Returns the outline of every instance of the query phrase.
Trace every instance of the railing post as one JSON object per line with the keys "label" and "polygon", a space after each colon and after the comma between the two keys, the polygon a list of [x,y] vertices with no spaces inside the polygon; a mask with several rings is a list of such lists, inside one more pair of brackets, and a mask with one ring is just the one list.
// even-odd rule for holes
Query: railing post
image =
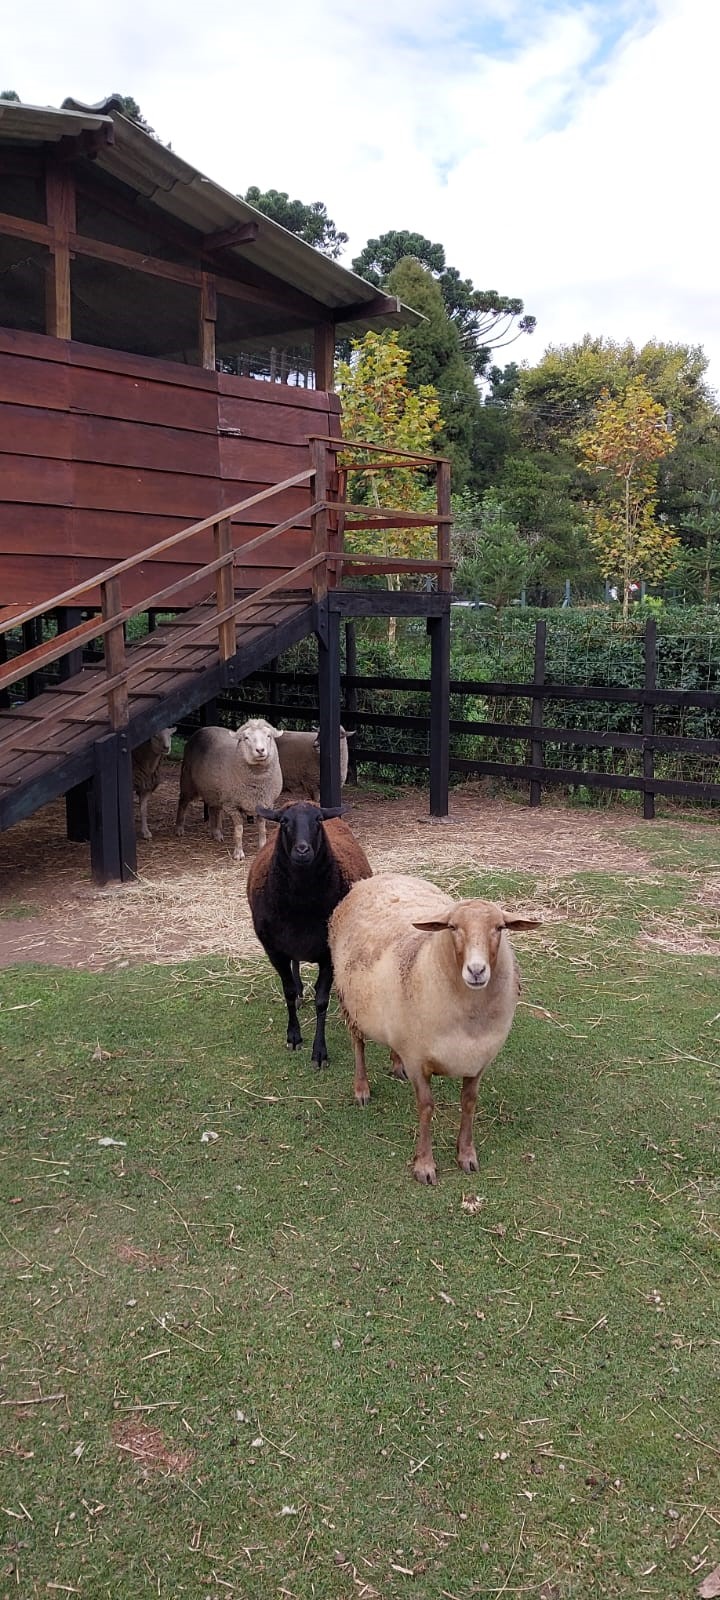
{"label": "railing post", "polygon": [[[652,690],[656,689],[657,673],[657,624],[655,618],[646,621],[644,645],[644,690]],[[643,799],[643,811],[644,819],[652,821],[655,817],[655,793],[652,785],[654,778],[654,750],[644,742],[642,759],[644,784]],[[644,699],[642,713],[642,733],[644,741],[652,739],[654,731],[654,706]]]}
{"label": "railing post", "polygon": [[[123,622],[119,620],[105,635],[105,657],[106,677],[112,678],[126,670],[126,660]],[[115,730],[128,726],[128,689],[125,681],[108,690],[108,710],[111,727]],[[102,621],[111,621],[113,617],[120,617],[122,609],[120,578],[109,578],[101,586]]]}
{"label": "railing post", "polygon": [[449,610],[439,616],[429,617],[427,624],[431,642],[431,664],[430,687],[431,692],[429,754],[430,815],[434,817],[448,816],[449,802],[450,643],[450,617]]}
{"label": "railing post", "polygon": [[[449,518],[451,514],[451,469],[449,461],[441,460],[437,466],[436,488],[438,517]],[[438,560],[449,561],[451,548],[451,522],[439,520],[437,530],[437,552]],[[452,574],[449,568],[438,572],[438,590],[448,590],[452,589]]]}
{"label": "railing post", "polygon": [[[310,441],[311,464],[314,472],[313,501],[320,504],[320,509],[314,513],[311,519],[312,532],[311,555],[315,556],[328,549],[328,513],[327,509],[328,477],[327,442],[319,437]],[[328,589],[327,560],[322,564],[312,569],[312,587],[313,597],[316,603],[324,598]]]}
{"label": "railing post", "polygon": [[[533,682],[534,691],[541,690],[545,680],[545,664],[547,623],[539,620],[536,624]],[[541,728],[543,721],[543,693],[533,692],[530,715],[530,725],[532,729]],[[544,745],[542,741],[533,739],[531,743],[530,757],[532,766],[542,767],[544,763]],[[536,807],[541,805],[541,780],[532,778],[530,782],[530,807]]]}
{"label": "railing post", "polygon": [[[234,572],[233,563],[230,561],[217,572],[216,597],[218,614],[234,604]],[[218,644],[220,661],[227,661],[235,656],[237,647],[236,640],[236,620],[234,616],[218,624]],[[233,549],[230,518],[225,518],[213,524],[214,559],[230,555]]]}

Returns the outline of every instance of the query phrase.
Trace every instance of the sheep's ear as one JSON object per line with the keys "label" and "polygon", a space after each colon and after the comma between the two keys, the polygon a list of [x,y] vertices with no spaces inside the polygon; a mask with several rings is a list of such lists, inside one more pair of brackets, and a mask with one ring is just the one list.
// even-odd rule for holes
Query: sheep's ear
{"label": "sheep's ear", "polygon": [[321,817],[323,821],[329,820],[343,816],[344,807],[340,806],[338,807],[320,808]]}
{"label": "sheep's ear", "polygon": [[341,728],[341,734],[342,732],[348,741],[356,736],[356,730],[352,730],[348,731]]}
{"label": "sheep's ear", "polygon": [[281,821],[282,813],[273,809],[262,807],[257,807],[255,811],[255,816],[277,823]]}
{"label": "sheep's ear", "polygon": [[421,931],[429,931],[433,932],[440,931],[446,931],[448,927],[448,920],[451,912],[447,912],[446,918],[414,922],[412,926]]}
{"label": "sheep's ear", "polygon": [[280,739],[283,735],[285,730],[281,729],[277,729],[268,723],[266,723],[266,727],[276,740]]}
{"label": "sheep's ear", "polygon": [[537,919],[529,919],[516,916],[512,914],[504,913],[504,923],[506,928],[518,931],[527,931],[535,929],[543,925],[541,920]]}

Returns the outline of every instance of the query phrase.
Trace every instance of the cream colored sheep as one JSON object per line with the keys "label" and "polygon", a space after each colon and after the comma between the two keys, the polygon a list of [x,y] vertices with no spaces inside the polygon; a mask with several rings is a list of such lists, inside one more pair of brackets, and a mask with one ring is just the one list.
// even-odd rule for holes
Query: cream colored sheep
{"label": "cream colored sheep", "polygon": [[504,913],[498,905],[484,900],[456,901],[426,880],[403,875],[379,875],[355,884],[334,912],[329,925],[329,940],[337,989],[355,1048],[355,1100],[365,1106],[370,1096],[364,1053],[365,1037],[390,1047],[397,1068],[403,1068],[415,1091],[420,1123],[412,1172],[418,1181],[434,1184],[437,1176],[432,1151],[430,1128],[434,1103],[430,1087],[433,1074],[462,1079],[460,1132],[457,1144],[458,1163],[466,1173],[477,1171],[478,1163],[473,1141],[473,1121],[480,1076],[498,1054],[510,1032],[519,994],[519,974],[506,930],[535,928],[539,923]]}
{"label": "cream colored sheep", "polygon": [[[208,806],[210,832],[213,839],[223,842],[222,811],[230,815],[233,827],[233,860],[244,860],[243,839],[243,813],[253,816],[263,807],[273,807],[282,789],[282,775],[278,756],[277,741],[284,735],[261,718],[247,720],[236,732],[217,726],[203,727],[191,736],[186,745],[183,758],[176,826],[178,837],[184,834],[186,813],[191,802],[198,797]],[[266,822],[259,818],[258,849],[266,843]]]}
{"label": "cream colored sheep", "polygon": [[[283,790],[287,795],[307,797],[316,804],[320,800],[320,736],[318,730],[308,731],[286,730],[278,753],[283,777]],[[355,735],[340,727],[340,771],[341,787],[346,783],[348,767],[348,738]]]}

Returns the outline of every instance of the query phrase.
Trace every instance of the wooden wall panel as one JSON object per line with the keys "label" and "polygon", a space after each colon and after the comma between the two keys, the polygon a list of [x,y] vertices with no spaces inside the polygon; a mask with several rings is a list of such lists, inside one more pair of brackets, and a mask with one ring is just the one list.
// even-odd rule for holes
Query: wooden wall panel
{"label": "wooden wall panel", "polygon": [[[205,517],[303,470],[309,464],[308,433],[339,432],[337,397],[225,375],[0,329],[0,603],[39,601]],[[126,604],[186,573],[190,564],[213,557],[212,536],[208,534],[178,552],[176,561],[147,564],[129,579]],[[248,559],[256,585],[308,558],[311,530],[297,529]],[[302,486],[250,509],[241,527],[234,526],[234,539],[240,543],[309,506],[310,489]],[[191,604],[191,594],[183,591],[182,604]]]}

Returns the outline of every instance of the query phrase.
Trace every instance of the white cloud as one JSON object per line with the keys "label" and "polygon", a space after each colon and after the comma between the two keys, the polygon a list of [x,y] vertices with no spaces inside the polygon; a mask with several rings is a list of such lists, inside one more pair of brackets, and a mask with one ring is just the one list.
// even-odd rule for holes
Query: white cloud
{"label": "white cloud", "polygon": [[218,0],[200,13],[185,0],[152,0],[107,14],[86,0],[32,0],[4,18],[4,83],[32,102],[58,104],[68,94],[93,102],[114,89],[134,95],[150,122],[178,153],[234,191],[254,183],[325,201],[332,216],[351,235],[350,254],[390,227],[411,227],[445,243],[448,259],[481,286],[521,295],[540,321],[534,341],[520,341],[511,353],[536,360],[547,343],[572,341],[588,331],[641,342],[649,336],[703,344],[712,361],[711,379],[720,386],[720,307],[715,290],[718,227],[707,170],[714,162],[720,7],[706,0],[483,0],[369,0],[274,1],[263,9],[248,0]]}

